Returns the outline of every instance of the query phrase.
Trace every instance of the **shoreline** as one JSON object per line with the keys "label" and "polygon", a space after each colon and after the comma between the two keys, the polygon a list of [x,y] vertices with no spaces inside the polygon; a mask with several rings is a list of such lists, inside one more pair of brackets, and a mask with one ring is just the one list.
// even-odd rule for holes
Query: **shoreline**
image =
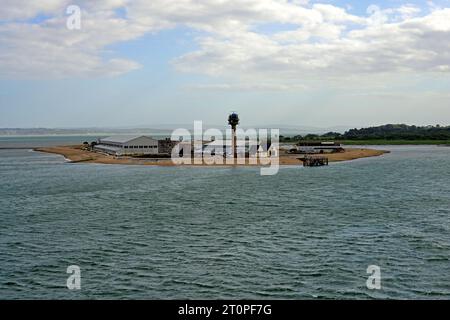
{"label": "shoreline", "polygon": [[[196,167],[209,166],[265,166],[261,164],[225,164],[227,163],[208,165],[204,163],[200,164],[186,164],[178,165],[173,163],[171,159],[140,159],[129,157],[117,157],[100,153],[83,150],[82,146],[76,145],[70,146],[42,147],[37,148],[33,148],[33,151],[61,155],[71,163],[106,164],[131,165],[175,166],[192,166]],[[339,162],[355,160],[357,159],[381,156],[391,152],[382,150],[359,148],[346,148],[344,152],[322,155],[328,157],[329,162]],[[299,158],[303,155],[297,154],[293,155],[280,152],[279,165],[303,165]]]}
{"label": "shoreline", "polygon": [[[371,140],[336,140],[344,146],[435,146],[450,145],[450,140],[401,140],[403,139],[396,140],[375,139]],[[298,143],[302,141],[281,141],[280,144],[284,144],[293,145]]]}

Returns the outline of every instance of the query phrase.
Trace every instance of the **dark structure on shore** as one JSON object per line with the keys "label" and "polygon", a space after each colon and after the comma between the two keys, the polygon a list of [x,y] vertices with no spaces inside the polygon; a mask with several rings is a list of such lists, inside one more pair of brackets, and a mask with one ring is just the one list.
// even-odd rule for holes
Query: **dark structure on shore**
{"label": "dark structure on shore", "polygon": [[177,141],[173,141],[169,138],[165,138],[167,139],[159,140],[158,141],[158,148],[159,154],[171,155],[172,151],[172,150],[178,143]]}
{"label": "dark structure on shore", "polygon": [[329,164],[329,161],[327,157],[319,156],[306,156],[303,158],[298,158],[303,162],[303,166],[307,167],[326,166]]}

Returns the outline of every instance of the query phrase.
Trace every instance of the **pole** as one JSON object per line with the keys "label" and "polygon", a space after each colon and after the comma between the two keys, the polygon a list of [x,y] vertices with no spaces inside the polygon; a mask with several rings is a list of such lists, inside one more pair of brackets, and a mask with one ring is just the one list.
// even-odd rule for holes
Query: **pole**
{"label": "pole", "polygon": [[232,147],[233,157],[236,161],[237,157],[237,141],[236,130],[236,126],[233,126],[232,129]]}

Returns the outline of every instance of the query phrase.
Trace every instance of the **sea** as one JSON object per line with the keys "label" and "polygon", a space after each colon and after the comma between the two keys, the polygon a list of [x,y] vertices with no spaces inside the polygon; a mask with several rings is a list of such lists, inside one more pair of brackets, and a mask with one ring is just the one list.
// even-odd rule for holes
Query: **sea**
{"label": "sea", "polygon": [[[327,167],[311,168],[284,166],[275,176],[261,176],[259,168],[130,166],[124,165],[70,164],[61,156],[31,151],[32,147],[89,142],[93,137],[53,137],[0,137],[0,299],[450,299],[450,148],[435,146],[376,146],[392,152],[383,156],[331,164]],[[67,272],[70,265],[80,269],[80,289],[70,290],[67,285],[72,274]],[[378,271],[379,288],[370,287],[373,265]]]}

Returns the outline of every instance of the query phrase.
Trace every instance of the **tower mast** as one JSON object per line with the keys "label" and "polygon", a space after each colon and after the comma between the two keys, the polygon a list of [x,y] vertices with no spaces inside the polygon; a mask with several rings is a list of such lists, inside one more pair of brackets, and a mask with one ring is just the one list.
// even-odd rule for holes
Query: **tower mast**
{"label": "tower mast", "polygon": [[239,118],[237,114],[233,112],[233,113],[229,115],[228,122],[232,129],[232,150],[233,158],[236,159],[237,159],[237,143],[236,128],[239,123]]}

